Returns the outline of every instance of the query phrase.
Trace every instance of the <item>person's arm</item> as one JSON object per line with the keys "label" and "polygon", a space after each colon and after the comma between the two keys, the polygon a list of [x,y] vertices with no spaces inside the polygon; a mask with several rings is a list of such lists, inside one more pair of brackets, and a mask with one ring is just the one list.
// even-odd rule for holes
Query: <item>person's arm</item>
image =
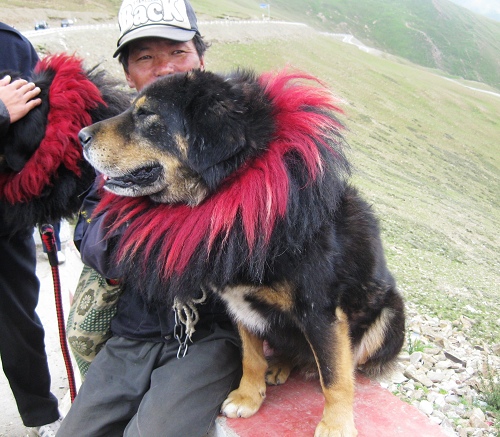
{"label": "person's arm", "polygon": [[11,76],[6,76],[0,80],[0,135],[5,135],[10,125],[23,117],[30,111],[41,103],[41,99],[35,97],[42,91],[34,83],[21,79],[11,82]]}
{"label": "person's arm", "polygon": [[100,185],[99,178],[96,178],[95,182],[88,192],[83,202],[74,234],[74,242],[81,255],[82,262],[96,270],[107,279],[117,279],[119,275],[116,267],[113,262],[113,238],[107,238],[107,230],[104,224],[106,214],[94,215],[94,211],[101,198],[100,193]]}

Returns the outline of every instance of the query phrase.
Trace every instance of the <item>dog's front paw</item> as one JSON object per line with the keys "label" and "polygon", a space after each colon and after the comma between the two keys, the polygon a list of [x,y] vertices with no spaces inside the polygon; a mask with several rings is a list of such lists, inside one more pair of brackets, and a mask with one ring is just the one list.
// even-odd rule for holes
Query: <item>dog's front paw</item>
{"label": "dog's front paw", "polygon": [[340,426],[336,425],[332,426],[327,425],[322,419],[317,426],[315,432],[314,437],[357,437],[358,433],[354,425],[354,421],[347,421]]}
{"label": "dog's front paw", "polygon": [[232,391],[222,405],[221,409],[221,413],[226,416],[232,418],[242,417],[247,418],[256,413],[259,409],[265,397],[265,390],[256,391],[252,393],[241,389]]}

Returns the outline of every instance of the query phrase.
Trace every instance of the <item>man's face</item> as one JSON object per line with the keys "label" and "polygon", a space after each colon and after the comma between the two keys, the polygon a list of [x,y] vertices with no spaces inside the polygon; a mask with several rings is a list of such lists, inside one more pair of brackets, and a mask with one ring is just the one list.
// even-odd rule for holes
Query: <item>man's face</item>
{"label": "man's face", "polygon": [[128,72],[125,73],[128,84],[131,88],[136,88],[139,92],[146,86],[160,77],[170,74],[189,71],[195,69],[204,69],[204,59],[199,57],[193,41],[183,42],[168,40],[160,38],[145,38],[129,43]]}

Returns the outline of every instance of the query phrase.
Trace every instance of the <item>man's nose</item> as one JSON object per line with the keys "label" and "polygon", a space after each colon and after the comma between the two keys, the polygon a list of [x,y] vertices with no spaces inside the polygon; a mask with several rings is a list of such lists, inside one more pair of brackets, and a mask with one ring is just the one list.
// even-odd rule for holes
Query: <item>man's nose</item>
{"label": "man's nose", "polygon": [[155,66],[155,75],[158,77],[167,75],[171,74],[175,72],[175,67],[173,63],[169,61],[165,61],[161,62],[157,62],[159,63]]}

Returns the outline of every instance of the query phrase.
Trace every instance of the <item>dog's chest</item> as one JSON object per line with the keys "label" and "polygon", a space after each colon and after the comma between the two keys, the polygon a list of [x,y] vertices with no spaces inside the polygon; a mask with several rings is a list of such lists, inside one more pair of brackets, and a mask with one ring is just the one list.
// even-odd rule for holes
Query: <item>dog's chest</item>
{"label": "dog's chest", "polygon": [[252,304],[252,297],[255,293],[255,288],[251,286],[240,286],[226,287],[223,291],[215,291],[222,299],[225,303],[232,317],[235,321],[245,325],[246,328],[256,333],[263,334],[267,331],[269,322]]}

